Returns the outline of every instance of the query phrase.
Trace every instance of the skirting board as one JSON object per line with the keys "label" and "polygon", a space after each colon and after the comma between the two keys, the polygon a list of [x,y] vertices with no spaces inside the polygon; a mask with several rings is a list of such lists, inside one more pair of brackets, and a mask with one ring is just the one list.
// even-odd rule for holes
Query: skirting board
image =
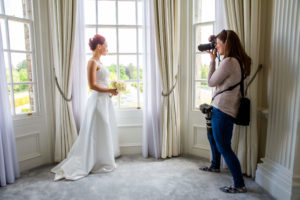
{"label": "skirting board", "polygon": [[262,187],[266,190],[275,198],[281,200],[287,200],[292,199],[292,180],[291,175],[284,172],[284,170],[277,169],[275,168],[278,168],[271,163],[267,161],[269,160],[264,159],[264,163],[258,165],[256,172],[256,176],[255,181]]}
{"label": "skirting board", "polygon": [[121,155],[139,154],[142,154],[142,145],[140,144],[123,144],[125,145],[120,145],[120,151]]}

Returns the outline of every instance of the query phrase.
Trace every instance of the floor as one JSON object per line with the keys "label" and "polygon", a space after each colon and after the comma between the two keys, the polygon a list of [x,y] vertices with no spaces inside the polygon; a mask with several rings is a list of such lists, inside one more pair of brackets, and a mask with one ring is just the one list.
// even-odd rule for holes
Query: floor
{"label": "floor", "polygon": [[99,174],[91,174],[84,178],[77,181],[66,181],[66,180],[55,182],[53,181],[54,175],[49,170],[55,165],[49,165],[37,168],[26,172],[13,184],[0,188],[0,200],[42,200],[46,199],[65,200],[75,200],[80,199],[91,200],[95,199],[100,200],[133,200],[137,199],[144,200],[172,200],[190,200],[194,199],[201,200],[236,200],[240,199],[255,200],[268,200],[273,198],[250,178],[245,178],[248,193],[240,194],[225,194],[218,189],[219,187],[232,184],[232,178],[228,171],[224,170],[220,173],[213,173],[203,172],[199,170],[199,166],[208,165],[207,160],[203,160],[195,157],[180,157],[163,160],[158,160],[151,158],[146,159],[139,155],[127,155],[117,159],[118,168],[113,173]]}

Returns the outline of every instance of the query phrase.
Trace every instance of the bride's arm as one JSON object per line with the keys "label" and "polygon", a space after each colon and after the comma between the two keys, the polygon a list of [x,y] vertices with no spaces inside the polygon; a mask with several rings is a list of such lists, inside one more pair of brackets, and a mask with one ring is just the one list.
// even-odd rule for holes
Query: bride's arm
{"label": "bride's arm", "polygon": [[115,95],[116,91],[115,89],[111,89],[103,87],[96,83],[96,76],[97,66],[95,62],[93,61],[89,61],[88,63],[87,70],[88,78],[88,82],[90,89],[100,92],[104,92],[111,93],[114,95]]}

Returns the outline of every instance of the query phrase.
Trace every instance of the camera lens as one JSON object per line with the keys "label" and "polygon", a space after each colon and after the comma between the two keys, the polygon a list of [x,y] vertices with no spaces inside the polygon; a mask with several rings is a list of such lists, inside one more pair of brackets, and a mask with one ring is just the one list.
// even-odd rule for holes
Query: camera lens
{"label": "camera lens", "polygon": [[198,50],[200,51],[203,51],[210,50],[215,48],[215,43],[213,42],[205,44],[201,44],[198,46]]}

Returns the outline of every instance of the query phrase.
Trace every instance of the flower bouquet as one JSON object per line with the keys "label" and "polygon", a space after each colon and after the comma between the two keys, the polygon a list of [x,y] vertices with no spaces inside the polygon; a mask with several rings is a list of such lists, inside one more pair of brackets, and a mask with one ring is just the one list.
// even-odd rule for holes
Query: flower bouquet
{"label": "flower bouquet", "polygon": [[113,81],[111,82],[111,86],[114,90],[115,88],[118,92],[122,92],[126,91],[126,86],[125,82],[121,81]]}

